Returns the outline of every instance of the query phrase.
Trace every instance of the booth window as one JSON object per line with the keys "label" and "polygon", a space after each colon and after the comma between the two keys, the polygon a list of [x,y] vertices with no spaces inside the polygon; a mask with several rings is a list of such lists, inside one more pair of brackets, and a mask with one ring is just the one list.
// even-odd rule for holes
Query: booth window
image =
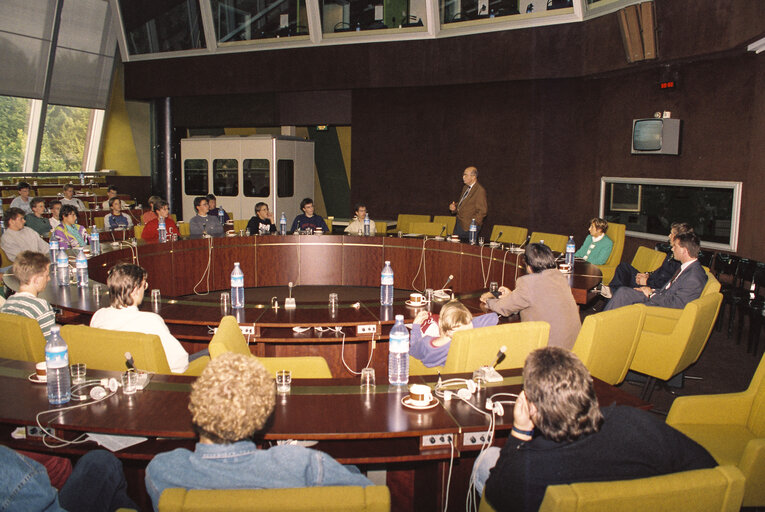
{"label": "booth window", "polygon": [[213,193],[217,196],[238,196],[238,163],[236,159],[215,159],[213,162]]}
{"label": "booth window", "polygon": [[294,160],[279,160],[277,163],[277,193],[278,197],[292,197],[294,194]]}
{"label": "booth window", "polygon": [[270,162],[266,159],[245,159],[243,162],[243,192],[245,197],[270,197]]}
{"label": "booth window", "polygon": [[187,196],[199,196],[208,194],[208,163],[206,159],[186,159],[184,162],[184,191]]}

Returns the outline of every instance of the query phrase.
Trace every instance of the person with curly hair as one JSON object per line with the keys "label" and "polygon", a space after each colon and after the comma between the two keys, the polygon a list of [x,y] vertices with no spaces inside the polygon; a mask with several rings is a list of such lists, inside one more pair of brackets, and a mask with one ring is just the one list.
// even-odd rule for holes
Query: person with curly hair
{"label": "person with curly hair", "polygon": [[167,488],[206,489],[237,489],[290,488],[320,486],[365,486],[373,484],[354,467],[343,466],[325,453],[297,445],[282,445],[260,450],[253,440],[255,434],[262,431],[275,406],[275,392],[274,379],[255,357],[240,354],[226,353],[211,361],[192,386],[189,407],[194,427],[200,438],[194,451],[181,448],[155,456],[146,469],[146,487],[156,511],[162,491]]}

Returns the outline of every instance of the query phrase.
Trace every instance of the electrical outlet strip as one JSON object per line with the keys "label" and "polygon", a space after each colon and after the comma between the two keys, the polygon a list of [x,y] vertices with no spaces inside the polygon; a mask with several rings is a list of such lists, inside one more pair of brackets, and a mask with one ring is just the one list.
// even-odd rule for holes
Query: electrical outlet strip
{"label": "electrical outlet strip", "polygon": [[429,435],[421,436],[421,448],[430,448],[444,446],[449,446],[453,438],[452,434],[435,434]]}
{"label": "electrical outlet strip", "polygon": [[489,431],[480,431],[478,432],[469,432],[463,433],[463,439],[462,446],[466,447],[473,446],[480,446],[485,443],[489,436]]}
{"label": "electrical outlet strip", "polygon": [[377,332],[376,325],[374,324],[365,324],[361,325],[357,325],[356,328],[356,333],[357,335],[368,334],[374,334]]}

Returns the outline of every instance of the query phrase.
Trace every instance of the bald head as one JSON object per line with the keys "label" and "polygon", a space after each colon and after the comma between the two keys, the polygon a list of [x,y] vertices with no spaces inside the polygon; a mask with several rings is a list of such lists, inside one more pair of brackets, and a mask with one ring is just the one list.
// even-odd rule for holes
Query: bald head
{"label": "bald head", "polygon": [[477,168],[473,166],[469,166],[464,170],[463,175],[463,180],[466,185],[471,186],[477,181],[478,172]]}

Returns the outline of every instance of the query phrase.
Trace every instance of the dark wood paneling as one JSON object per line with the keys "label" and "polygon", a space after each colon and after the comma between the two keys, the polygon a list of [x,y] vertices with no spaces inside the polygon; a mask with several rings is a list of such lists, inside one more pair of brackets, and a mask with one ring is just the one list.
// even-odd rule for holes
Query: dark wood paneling
{"label": "dark wood paneling", "polygon": [[266,237],[259,237],[257,243],[256,250],[258,266],[257,286],[282,286],[289,282],[298,283],[299,275],[299,255],[298,248],[292,235],[284,236],[273,235]]}
{"label": "dark wood paneling", "polygon": [[300,273],[299,284],[304,285],[338,283],[342,282],[343,247],[342,246],[343,236],[327,235],[316,235],[304,236],[298,236],[301,245],[299,251]]}
{"label": "dark wood paneling", "polygon": [[357,237],[351,237],[345,239],[343,250],[343,259],[342,266],[343,270],[342,285],[349,285],[352,283],[362,286],[378,286],[380,283],[380,278],[375,272],[371,272],[370,269],[383,269],[383,251],[381,240],[377,238]]}

